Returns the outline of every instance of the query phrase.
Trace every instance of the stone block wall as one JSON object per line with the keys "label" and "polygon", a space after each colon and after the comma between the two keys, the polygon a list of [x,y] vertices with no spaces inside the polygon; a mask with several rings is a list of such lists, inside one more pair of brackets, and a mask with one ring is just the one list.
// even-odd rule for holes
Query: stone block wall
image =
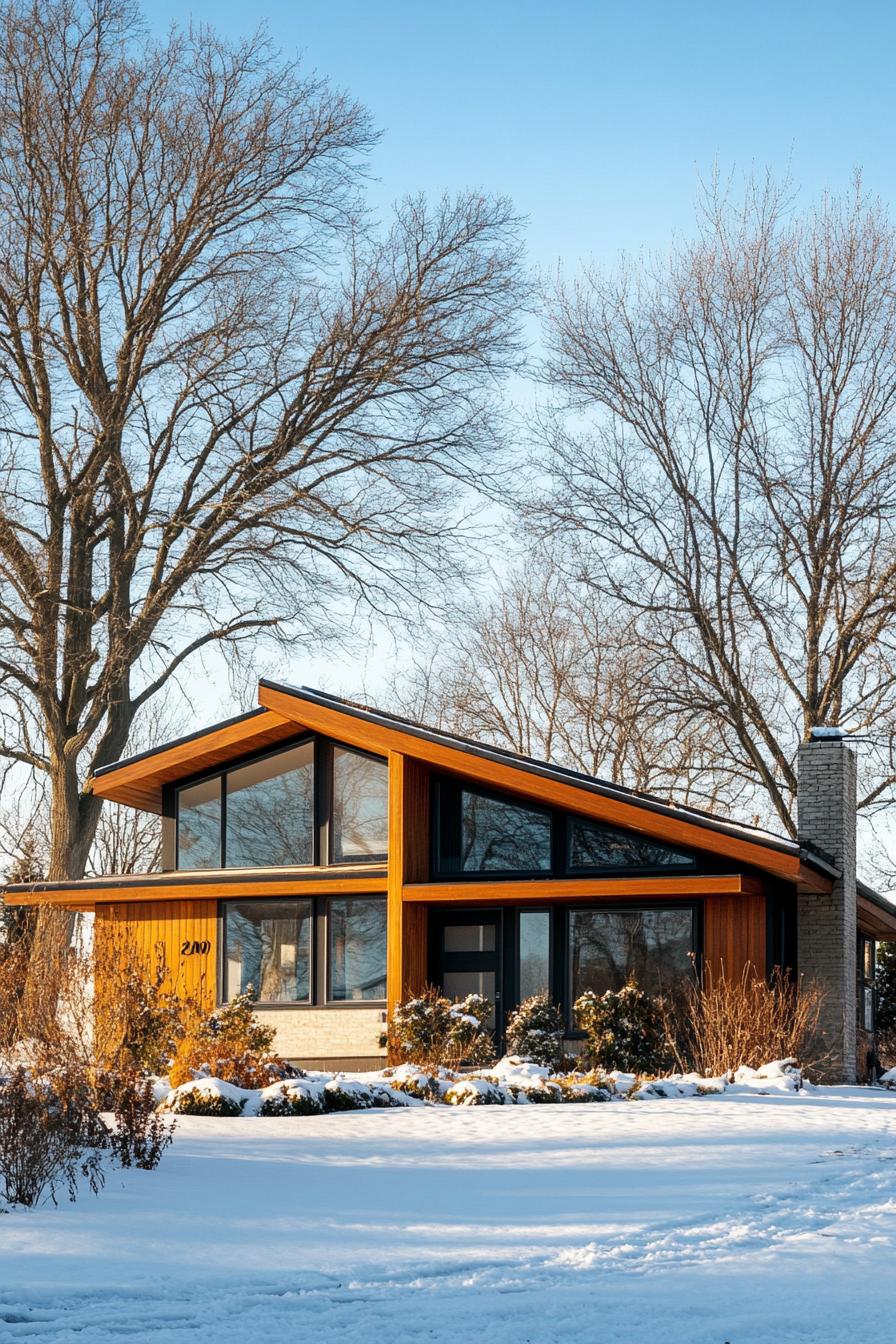
{"label": "stone block wall", "polygon": [[800,893],[797,898],[797,934],[799,971],[818,983],[826,994],[821,1023],[831,1057],[829,1071],[831,1081],[856,1081],[856,760],[852,749],[843,738],[818,738],[801,744],[798,750],[798,833],[800,842],[819,849],[842,871],[829,894]]}
{"label": "stone block wall", "polygon": [[385,1051],[379,1047],[378,1037],[384,1028],[382,1007],[342,1005],[335,1007],[305,1008],[256,1008],[256,1017],[266,1025],[274,1027],[276,1032],[274,1047],[280,1055],[301,1066],[320,1069],[371,1070],[383,1067],[386,1061]]}

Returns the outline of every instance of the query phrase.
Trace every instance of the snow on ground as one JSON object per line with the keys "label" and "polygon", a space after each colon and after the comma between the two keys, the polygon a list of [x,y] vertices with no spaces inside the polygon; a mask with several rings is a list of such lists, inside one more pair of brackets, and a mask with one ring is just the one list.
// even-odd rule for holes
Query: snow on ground
{"label": "snow on ground", "polygon": [[318,1344],[418,1344],[527,1344],[656,1341],[672,1344],[835,1344],[892,1339],[896,1249],[896,1093],[843,1087],[790,1096],[726,1096],[623,1104],[378,1110],[300,1118],[180,1119],[174,1144],[156,1173],[116,1172],[99,1198],[0,1217],[0,1339],[48,1341],[154,1340],[155,1344],[308,1341]]}

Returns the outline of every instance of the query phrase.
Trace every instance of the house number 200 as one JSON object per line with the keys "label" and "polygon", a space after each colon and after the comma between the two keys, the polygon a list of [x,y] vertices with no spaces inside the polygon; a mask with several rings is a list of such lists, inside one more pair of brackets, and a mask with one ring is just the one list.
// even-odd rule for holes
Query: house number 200
{"label": "house number 200", "polygon": [[185,940],[181,945],[181,956],[188,956],[198,954],[207,954],[210,950],[210,940]]}

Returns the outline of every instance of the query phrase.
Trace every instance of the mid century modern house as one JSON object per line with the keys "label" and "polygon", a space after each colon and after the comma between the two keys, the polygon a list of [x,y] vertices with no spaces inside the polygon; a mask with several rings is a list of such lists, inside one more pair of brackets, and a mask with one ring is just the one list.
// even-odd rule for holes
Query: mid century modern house
{"label": "mid century modern house", "polygon": [[589,776],[438,731],[327,694],[262,680],[257,709],[99,771],[90,786],[105,799],[162,814],[164,835],[163,872],[11,887],[7,899],[20,905],[44,900],[125,925],[149,957],[160,943],[178,990],[200,998],[209,1008],[252,985],[261,1017],[276,1025],[279,1052],[311,1067],[377,1067],[384,1059],[378,1042],[388,1006],[434,982],[451,998],[480,991],[496,1004],[496,1032],[513,1006],[532,993],[548,990],[568,1015],[578,994],[620,986],[631,972],[644,987],[668,989],[696,967],[723,964],[728,974],[784,966],[818,979],[827,991],[825,1022],[839,1077],[866,1076],[874,1043],[874,940],[896,938],[896,907],[856,880],[856,765],[848,740],[827,729],[799,747],[799,841],[658,800]]}

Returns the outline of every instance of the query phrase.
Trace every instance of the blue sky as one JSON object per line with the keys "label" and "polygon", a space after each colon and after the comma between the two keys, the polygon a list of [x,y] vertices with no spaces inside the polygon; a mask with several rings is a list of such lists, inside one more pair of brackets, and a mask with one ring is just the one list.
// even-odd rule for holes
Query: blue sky
{"label": "blue sky", "polygon": [[717,162],[723,173],[789,168],[797,186],[809,194],[846,185],[855,167],[862,166],[867,186],[887,197],[894,195],[893,132],[896,103],[891,57],[896,35],[896,5],[881,3],[709,3],[534,3],[530,0],[443,0],[442,4],[387,0],[263,0],[255,8],[225,0],[197,0],[188,7],[160,0],[149,11],[157,28],[189,14],[234,37],[265,20],[278,43],[367,104],[384,135],[372,163],[386,201],[407,191],[477,187],[509,194],[529,221],[527,237],[533,263],[571,267],[585,254],[609,260],[620,250],[660,247],[689,226],[697,180]]}
{"label": "blue sky", "polygon": [[[366,103],[383,137],[372,158],[374,200],[384,206],[401,194],[473,187],[509,195],[527,220],[526,237],[531,263],[573,271],[584,256],[611,263],[620,251],[661,248],[690,228],[698,181],[717,165],[724,176],[771,170],[789,176],[806,197],[847,186],[856,167],[862,167],[867,187],[888,199],[896,196],[893,145],[896,106],[892,62],[896,30],[896,5],[751,1],[682,3],[535,3],[531,0],[341,0],[262,0],[255,8],[229,0],[197,0],[190,6],[150,0],[150,18],[157,31],[191,16],[234,38],[265,22],[277,44]],[[351,650],[333,650],[325,660],[297,647],[286,661],[261,669],[337,690],[376,695],[394,655],[382,631],[373,644],[354,639]],[[225,713],[233,705],[222,677],[217,677]]]}

